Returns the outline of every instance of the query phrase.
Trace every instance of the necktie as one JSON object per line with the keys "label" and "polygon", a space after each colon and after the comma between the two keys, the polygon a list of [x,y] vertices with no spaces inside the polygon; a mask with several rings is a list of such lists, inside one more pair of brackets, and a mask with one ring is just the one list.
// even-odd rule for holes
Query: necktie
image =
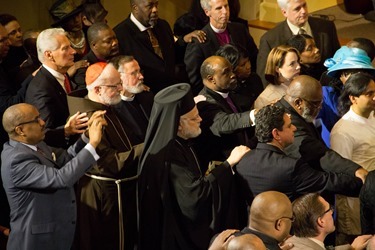
{"label": "necktie", "polygon": [[238,111],[236,107],[233,102],[229,96],[229,94],[225,99],[228,104],[234,113],[238,113]]}
{"label": "necktie", "polygon": [[71,88],[69,79],[67,75],[68,74],[64,74],[64,79],[65,77],[64,81],[64,85],[66,93],[70,94],[69,93],[71,92]]}
{"label": "necktie", "polygon": [[163,57],[160,46],[159,45],[158,41],[154,33],[150,27],[149,29],[147,29],[148,34],[153,48],[155,53],[161,58],[163,59]]}
{"label": "necktie", "polygon": [[303,34],[307,34],[306,30],[304,28],[300,28],[298,32],[298,34],[301,34],[299,35]]}

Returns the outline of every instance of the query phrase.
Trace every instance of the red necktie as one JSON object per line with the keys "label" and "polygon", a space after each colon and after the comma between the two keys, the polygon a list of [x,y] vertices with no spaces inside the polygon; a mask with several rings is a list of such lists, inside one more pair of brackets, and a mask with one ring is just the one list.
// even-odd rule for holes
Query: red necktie
{"label": "red necktie", "polygon": [[65,77],[64,81],[64,85],[65,89],[68,94],[71,92],[71,88],[69,79],[67,75],[65,73],[64,75],[64,79]]}

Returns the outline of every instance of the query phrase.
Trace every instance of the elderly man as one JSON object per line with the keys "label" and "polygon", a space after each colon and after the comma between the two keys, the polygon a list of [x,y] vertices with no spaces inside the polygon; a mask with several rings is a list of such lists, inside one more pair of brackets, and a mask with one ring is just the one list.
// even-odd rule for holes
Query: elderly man
{"label": "elderly man", "polygon": [[334,151],[326,147],[319,134],[312,122],[318,114],[321,107],[322,99],[322,89],[320,83],[310,76],[303,75],[295,78],[289,86],[284,97],[275,104],[284,107],[287,112],[291,114],[292,123],[297,129],[294,134],[295,138],[293,143],[285,148],[285,153],[289,156],[296,158],[300,158],[314,168],[318,170],[323,170],[327,172],[344,173],[351,176],[355,176],[361,178],[363,182],[367,174],[367,171],[355,163],[342,157]]}
{"label": "elderly man", "polygon": [[176,60],[177,61],[175,49],[180,50],[185,48],[187,42],[191,42],[192,37],[200,37],[205,35],[197,32],[193,32],[183,37],[179,37],[176,42],[169,24],[164,20],[158,17],[158,0],[130,0],[131,10],[130,16],[116,26],[114,30],[119,41],[120,53],[124,55],[133,55],[144,71],[144,80],[146,85],[150,86],[152,91],[156,93],[165,87],[175,83],[177,78],[175,71]]}
{"label": "elderly man", "polygon": [[119,56],[112,59],[111,61],[120,74],[123,85],[123,89],[121,92],[121,97],[122,101],[117,105],[115,106],[117,113],[133,132],[141,141],[144,141],[151,111],[153,103],[154,96],[152,92],[146,91],[147,88],[144,84],[144,78],[140,67],[137,61],[131,56]]}
{"label": "elderly man", "polygon": [[270,190],[275,190],[286,194],[291,201],[303,194],[311,192],[321,192],[326,190],[337,193],[353,196],[358,196],[362,185],[361,179],[341,173],[330,173],[316,170],[312,168],[307,164],[300,160],[287,156],[283,150],[294,142],[294,133],[296,129],[291,120],[290,115],[286,113],[285,108],[273,105],[270,105],[260,109],[256,115],[256,125],[255,134],[258,139],[258,144],[256,149],[244,156],[237,166],[236,170],[240,176],[244,192],[243,193],[247,195],[246,199],[250,205],[252,197],[262,192]]}
{"label": "elderly man", "polygon": [[328,58],[332,57],[336,50],[340,48],[340,45],[338,40],[337,33],[334,23],[330,21],[312,17],[309,17],[306,0],[277,0],[282,13],[287,19],[276,26],[276,27],[266,32],[260,39],[259,51],[257,63],[257,73],[262,77],[264,86],[267,86],[268,83],[265,79],[265,68],[268,55],[271,49],[279,45],[285,44],[288,39],[294,35],[299,34],[303,34],[305,33],[313,37],[321,54],[321,62],[324,62]]}
{"label": "elderly man", "polygon": [[71,83],[67,75],[67,71],[74,63],[74,58],[75,50],[72,48],[64,30],[60,28],[42,30],[37,39],[38,58],[42,62],[42,66],[30,83],[26,93],[25,102],[33,105],[39,110],[41,117],[45,122],[45,127],[47,128],[45,141],[48,145],[61,147],[65,148],[77,138],[71,136],[78,133],[82,133],[87,125],[87,118],[84,114],[80,114],[72,126],[66,126],[66,122],[69,115],[69,111],[67,101],[67,93],[70,93],[75,87]]}
{"label": "elderly man", "polygon": [[72,108],[89,114],[96,110],[106,110],[105,118],[109,124],[104,131],[102,140],[97,150],[99,156],[101,157],[93,167],[79,182],[77,186],[78,204],[78,238],[79,242],[78,249],[133,249],[137,239],[136,186],[138,158],[142,151],[143,145],[130,129],[128,129],[117,115],[113,107],[121,101],[120,94],[122,87],[120,75],[111,63],[98,62],[88,67],[86,74],[86,81],[88,93],[88,99],[80,98],[75,98],[76,104]]}
{"label": "elderly man", "polygon": [[209,162],[213,160],[218,161],[223,161],[228,157],[232,148],[238,145],[246,145],[253,146],[249,139],[254,135],[254,129],[251,127],[253,123],[251,117],[254,112],[247,111],[243,112],[237,104],[234,95],[230,92],[238,85],[230,63],[225,58],[217,56],[211,56],[204,61],[201,67],[201,75],[204,83],[204,87],[197,99],[197,107],[203,120],[202,123],[202,135],[197,138],[197,152],[203,166],[207,166]]}
{"label": "elderly man", "polygon": [[236,226],[236,202],[234,201],[232,168],[249,149],[243,145],[234,149],[228,159],[216,168],[209,174],[204,174],[189,140],[196,137],[201,133],[200,126],[201,118],[195,105],[189,84],[184,83],[170,86],[159,92],[155,97],[149,125],[146,136],[144,153],[140,161],[138,191],[139,226],[140,234],[139,249],[206,249],[213,234],[218,233],[227,228],[232,228]]}
{"label": "elderly man", "polygon": [[[99,22],[92,24],[88,30],[87,34],[88,42],[90,46],[90,50],[81,60],[87,60],[88,64],[93,64],[97,62],[106,62],[111,58],[119,54],[119,50],[118,41],[114,32],[106,23]],[[76,71],[73,80],[77,84],[77,89],[86,88],[85,79],[86,67],[82,67]]]}
{"label": "elderly man", "polygon": [[201,6],[206,14],[209,18],[209,23],[202,29],[207,35],[207,40],[203,43],[195,42],[188,44],[185,55],[185,64],[192,88],[194,94],[198,94],[203,87],[202,80],[199,73],[201,65],[206,58],[215,54],[215,53],[222,45],[230,43],[246,50],[246,57],[249,57],[253,69],[255,72],[258,50],[252,37],[251,36],[247,27],[239,23],[234,22],[228,23],[230,14],[228,2],[227,0],[201,0]]}
{"label": "elderly man", "polygon": [[104,112],[98,112],[94,114],[89,122],[89,142],[85,135],[66,151],[52,151],[43,141],[45,134],[45,124],[36,108],[31,105],[23,103],[9,107],[4,113],[2,123],[9,136],[10,141],[5,144],[1,156],[2,160],[1,175],[11,208],[11,231],[7,245],[7,249],[70,249],[72,245],[74,236],[76,219],[76,200],[73,186],[78,180],[96,161],[99,157],[95,150],[101,141],[102,131],[106,123],[103,117]]}
{"label": "elderly man", "polygon": [[249,216],[249,225],[236,235],[253,234],[259,237],[263,242],[267,249],[274,250],[279,250],[281,245],[283,245],[286,238],[289,234],[294,219],[291,202],[285,194],[275,191],[269,191],[258,194],[254,199],[252,204],[251,204]]}
{"label": "elderly man", "polygon": [[[358,164],[368,171],[375,170],[375,146],[375,129],[375,119],[374,115],[375,105],[375,82],[373,76],[367,74],[362,72],[351,75],[346,82],[339,100],[342,117],[334,126],[331,133],[331,148],[337,152],[343,157],[349,159]],[[337,237],[336,241],[340,244],[344,244],[351,241],[355,236],[361,234],[360,203],[358,198],[351,198],[343,196],[337,196],[336,203],[338,212]],[[374,219],[366,217],[362,223],[371,223]]]}
{"label": "elderly man", "polygon": [[[335,226],[333,216],[334,207],[331,205],[322,197],[317,193],[309,193],[300,197],[293,202],[293,212],[295,219],[293,226],[294,236],[285,241],[294,245],[292,249],[301,250],[321,250],[326,249],[324,243],[325,237],[335,231]],[[368,241],[373,235],[364,235],[356,238],[351,245],[348,244],[335,247],[334,249],[347,250],[356,249],[357,250],[365,249]]]}

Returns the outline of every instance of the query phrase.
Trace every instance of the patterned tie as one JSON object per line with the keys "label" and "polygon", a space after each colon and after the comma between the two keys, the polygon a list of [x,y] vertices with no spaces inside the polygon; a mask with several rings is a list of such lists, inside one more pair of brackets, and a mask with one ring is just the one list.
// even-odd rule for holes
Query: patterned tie
{"label": "patterned tie", "polygon": [[304,28],[300,28],[298,32],[298,34],[303,35],[303,34],[307,34],[306,30]]}
{"label": "patterned tie", "polygon": [[71,92],[71,88],[69,79],[67,75],[68,74],[64,74],[64,79],[65,77],[64,81],[64,85],[66,93],[69,94]]}
{"label": "patterned tie", "polygon": [[147,30],[150,40],[151,43],[155,53],[161,58],[163,59],[163,57],[162,52],[157,39],[154,33],[150,27],[148,30],[147,28]]}
{"label": "patterned tie", "polygon": [[236,107],[233,102],[229,96],[229,94],[225,99],[228,104],[234,113],[238,113],[238,111]]}

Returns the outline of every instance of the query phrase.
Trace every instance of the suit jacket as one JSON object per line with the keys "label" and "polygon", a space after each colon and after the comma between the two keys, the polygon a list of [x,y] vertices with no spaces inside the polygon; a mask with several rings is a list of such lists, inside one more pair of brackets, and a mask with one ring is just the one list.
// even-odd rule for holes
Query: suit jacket
{"label": "suit jacket", "polygon": [[67,143],[64,136],[64,126],[69,116],[69,111],[67,101],[66,92],[56,79],[48,70],[42,67],[31,81],[26,92],[25,102],[34,106],[39,110],[41,118],[45,121],[45,125],[47,129],[45,141],[48,145],[67,148]]}
{"label": "suit jacket", "polygon": [[[317,48],[319,48],[321,55],[321,64],[328,58],[332,57],[336,51],[336,50],[340,48],[340,44],[337,35],[336,27],[332,21],[324,20],[319,18],[309,17],[308,22],[311,28],[314,39],[316,43]],[[265,79],[265,68],[267,60],[268,55],[272,48],[276,47],[280,45],[285,44],[288,39],[293,36],[293,34],[288,25],[286,20],[285,20],[272,29],[268,31],[261,37],[259,47],[259,52],[257,60],[257,72],[261,77],[263,81],[265,87],[268,83]]]}
{"label": "suit jacket", "polygon": [[141,68],[144,72],[144,81],[146,85],[150,86],[152,91],[156,93],[163,88],[172,84],[176,83],[175,74],[175,45],[173,33],[168,23],[162,19],[158,19],[157,24],[153,27],[153,31],[158,41],[163,56],[163,60],[155,53],[149,38],[147,31],[141,32],[137,26],[132,22],[129,15],[129,17],[119,24],[113,29],[116,34],[119,44],[120,54],[127,55],[133,55],[140,65]]}
{"label": "suit jacket", "polygon": [[313,124],[306,122],[284,98],[283,98],[275,104],[285,108],[291,115],[292,124],[296,126],[297,129],[294,134],[294,143],[287,147],[284,150],[288,156],[296,158],[301,158],[315,169],[327,171],[325,172],[343,173],[354,176],[356,171],[360,166],[350,160],[344,158],[334,151],[326,147],[318,132]]}
{"label": "suit jacket", "polygon": [[250,203],[252,199],[251,194],[255,196],[265,191],[274,190],[281,192],[287,195],[291,201],[306,193],[328,191],[350,195],[351,196],[358,196],[362,185],[361,180],[353,176],[339,173],[329,173],[313,169],[307,164],[300,160],[289,157],[282,151],[278,148],[272,145],[264,143],[258,143],[257,148],[246,154],[237,165],[236,169],[239,175],[243,189],[243,193],[247,195],[246,200]]}
{"label": "suit jacket", "polygon": [[[208,23],[202,30],[206,32],[206,40],[204,43],[200,43],[196,40],[193,42],[188,44],[186,49],[184,61],[185,61],[186,69],[192,86],[192,90],[194,95],[198,94],[203,87],[203,85],[200,73],[200,69],[201,65],[205,59],[215,54],[218,49],[219,49],[220,45],[215,33]],[[258,49],[246,26],[242,24],[233,22],[232,23],[228,23],[227,27],[230,37],[230,41],[233,45],[240,46],[246,50],[253,68],[255,71]]]}
{"label": "suit jacket", "polygon": [[[300,250],[323,250],[326,248],[323,248],[319,245],[313,241],[307,238],[292,236],[286,240],[286,243],[290,243],[294,244],[293,249]],[[349,250],[353,248],[348,244],[347,245],[343,245],[335,247],[336,250]]]}
{"label": "suit jacket", "polygon": [[[199,93],[207,99],[197,103],[197,107],[202,118],[201,127],[202,133],[196,140],[196,149],[202,164],[202,166],[207,166],[208,162],[212,160],[223,161],[227,158],[234,147],[240,145],[246,145],[248,141],[248,136],[246,132],[246,129],[251,127],[250,120],[250,111],[239,113],[234,113],[224,98],[212,90],[206,87]],[[238,111],[241,111],[237,104]],[[232,102],[236,102],[233,98]]]}
{"label": "suit jacket", "polygon": [[242,230],[234,234],[236,236],[238,236],[246,234],[253,234],[260,238],[263,242],[268,250],[279,250],[281,249],[278,244],[279,242],[275,239],[257,230],[254,230],[248,227],[246,227]]}
{"label": "suit jacket", "polygon": [[[57,153],[56,163],[52,158],[52,151],[43,141],[37,145],[45,154],[40,153],[21,143],[11,140],[4,144],[4,149],[1,156],[2,163],[1,172],[4,187],[6,191],[11,209],[11,232],[8,241],[7,249],[70,249],[72,244],[75,230],[76,216],[76,200],[73,185],[95,162],[94,158],[88,150],[83,148],[85,144],[81,139],[67,151]],[[75,157],[73,161],[71,157]]]}

